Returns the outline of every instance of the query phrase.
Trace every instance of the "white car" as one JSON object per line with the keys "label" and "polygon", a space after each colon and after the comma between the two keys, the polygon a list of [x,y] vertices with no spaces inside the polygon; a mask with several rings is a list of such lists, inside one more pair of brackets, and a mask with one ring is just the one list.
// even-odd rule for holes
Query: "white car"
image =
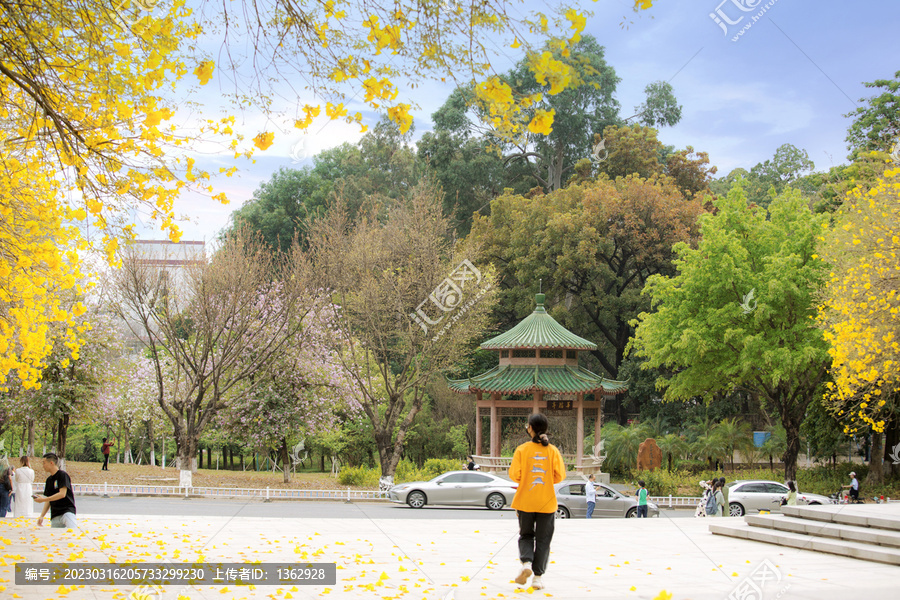
{"label": "white car", "polygon": [[517,487],[515,483],[492,474],[472,471],[453,471],[438,476],[428,482],[421,481],[405,483],[394,486],[388,492],[388,500],[397,503],[405,503],[414,508],[420,508],[431,505],[484,506],[492,510],[499,510],[512,502]]}
{"label": "white car", "polygon": [[[786,485],[772,481],[758,480],[738,480],[727,484],[729,491],[728,499],[730,516],[742,516],[748,513],[752,514],[763,510],[776,512],[780,512],[782,500],[787,498],[789,490]],[[797,505],[817,505],[834,504],[834,500],[826,496],[815,494],[797,492]]]}

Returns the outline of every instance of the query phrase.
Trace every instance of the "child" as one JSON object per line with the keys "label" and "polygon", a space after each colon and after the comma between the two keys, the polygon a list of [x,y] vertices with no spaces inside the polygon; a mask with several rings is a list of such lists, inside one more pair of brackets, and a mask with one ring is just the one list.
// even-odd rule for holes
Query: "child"
{"label": "child", "polygon": [[643,480],[639,480],[638,485],[639,485],[639,489],[637,493],[638,504],[637,509],[637,518],[647,518],[648,514],[648,510],[647,499],[648,491],[645,486],[645,482]]}

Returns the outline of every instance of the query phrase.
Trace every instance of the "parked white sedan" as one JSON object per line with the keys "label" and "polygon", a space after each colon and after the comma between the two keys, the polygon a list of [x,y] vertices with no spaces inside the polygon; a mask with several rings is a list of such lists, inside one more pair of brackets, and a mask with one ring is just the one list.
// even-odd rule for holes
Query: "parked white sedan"
{"label": "parked white sedan", "polygon": [[499,510],[512,502],[517,486],[512,482],[492,474],[469,471],[453,471],[438,476],[428,482],[421,481],[405,483],[394,486],[388,492],[388,499],[396,503],[405,503],[414,508],[421,508],[428,505],[484,506],[492,510]]}
{"label": "parked white sedan", "polygon": [[[729,515],[739,517],[749,513],[750,515],[762,510],[781,512],[781,501],[786,498],[789,490],[786,485],[772,481],[758,480],[738,480],[727,484],[729,491]],[[815,494],[805,493],[798,491],[797,498],[797,505],[817,505],[834,504],[833,500],[826,496]]]}

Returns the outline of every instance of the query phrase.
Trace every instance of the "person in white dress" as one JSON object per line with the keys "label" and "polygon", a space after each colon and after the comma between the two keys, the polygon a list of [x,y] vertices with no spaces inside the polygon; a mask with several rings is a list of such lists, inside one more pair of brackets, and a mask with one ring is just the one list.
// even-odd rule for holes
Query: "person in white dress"
{"label": "person in white dress", "polygon": [[21,457],[21,467],[15,470],[13,482],[15,497],[13,508],[14,517],[32,517],[34,504],[32,496],[33,492],[34,472],[29,466],[30,462],[29,457]]}

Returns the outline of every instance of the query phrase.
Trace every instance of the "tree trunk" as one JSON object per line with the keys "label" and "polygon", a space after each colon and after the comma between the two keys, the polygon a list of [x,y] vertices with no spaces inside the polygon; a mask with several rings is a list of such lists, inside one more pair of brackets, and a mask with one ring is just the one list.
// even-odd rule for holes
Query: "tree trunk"
{"label": "tree trunk", "polygon": [[799,430],[800,423],[796,420],[792,418],[785,418],[782,424],[784,426],[786,434],[786,444],[785,451],[782,457],[784,465],[786,481],[796,481],[797,461],[801,448]]}
{"label": "tree trunk", "polygon": [[62,468],[62,461],[64,460],[66,452],[67,432],[69,424],[69,414],[63,414],[59,420],[57,432],[57,454],[60,459],[60,468]]}
{"label": "tree trunk", "polygon": [[292,468],[292,460],[289,454],[287,441],[284,436],[281,440],[281,444],[279,449],[279,453],[283,468],[283,483],[290,483]]}
{"label": "tree trunk", "polygon": [[27,440],[28,444],[27,451],[27,456],[31,457],[35,455],[34,448],[34,419],[28,419],[27,422],[28,436]]}
{"label": "tree trunk", "polygon": [[133,462],[131,451],[130,435],[130,431],[128,427],[123,427],[123,435],[124,439],[123,450],[123,464],[129,464]]}
{"label": "tree trunk", "polygon": [[872,437],[869,467],[869,472],[865,480],[868,485],[880,485],[884,483],[883,458],[884,451],[883,442],[883,434],[874,432],[871,433]]}
{"label": "tree trunk", "polygon": [[180,470],[189,470],[193,473],[197,473],[198,465],[197,461],[198,453],[198,440],[192,436],[182,433],[176,436],[176,468]]}
{"label": "tree trunk", "polygon": [[150,458],[149,463],[152,467],[156,465],[155,448],[155,443],[153,427],[153,423],[152,419],[146,420],[146,426],[149,440],[150,452]]}
{"label": "tree trunk", "polygon": [[325,471],[325,455],[324,450],[320,453],[319,470],[320,472],[324,473]]}

